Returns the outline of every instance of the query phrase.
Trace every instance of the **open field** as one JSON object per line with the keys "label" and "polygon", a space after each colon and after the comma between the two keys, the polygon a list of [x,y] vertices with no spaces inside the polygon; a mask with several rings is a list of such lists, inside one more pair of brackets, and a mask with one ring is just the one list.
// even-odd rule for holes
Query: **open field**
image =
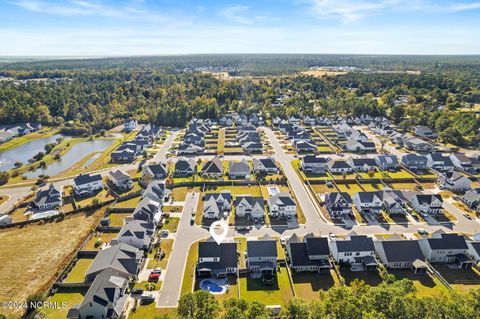
{"label": "open field", "polygon": [[[39,223],[21,228],[8,229],[0,232],[0,242],[2,242],[2,249],[0,249],[0,263],[2,267],[0,274],[0,301],[6,301],[10,300],[23,301],[30,295],[45,290],[73,256],[74,252],[97,224],[103,216],[105,210],[101,209],[87,216],[82,214],[73,216],[62,221],[43,224]],[[6,312],[14,318],[21,317],[22,311],[20,310]]]}
{"label": "open field", "polygon": [[302,75],[317,77],[334,76],[347,74],[347,72],[343,71],[333,71],[329,69],[324,69],[318,68],[320,69],[314,69],[306,71],[301,72]]}

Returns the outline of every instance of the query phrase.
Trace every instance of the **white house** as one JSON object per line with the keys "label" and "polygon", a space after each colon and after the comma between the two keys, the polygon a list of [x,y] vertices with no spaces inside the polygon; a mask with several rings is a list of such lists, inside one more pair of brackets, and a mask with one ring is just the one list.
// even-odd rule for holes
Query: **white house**
{"label": "white house", "polygon": [[375,259],[375,250],[372,238],[362,235],[352,235],[348,235],[346,239],[329,236],[329,245],[332,257],[340,264],[348,264],[356,268],[360,268],[364,270],[373,270],[377,268],[377,263]]}
{"label": "white house", "polygon": [[119,170],[115,170],[117,171],[110,171],[109,174],[110,181],[119,189],[122,190],[127,190],[133,187],[133,183],[130,176],[129,175],[124,173]]}
{"label": "white house", "polygon": [[282,192],[272,195],[268,200],[269,214],[274,217],[294,217],[296,214],[296,204],[292,197],[288,193]]}
{"label": "white house", "polygon": [[442,209],[443,204],[443,200],[441,195],[435,194],[430,194],[414,193],[410,200],[410,203],[414,210],[418,212],[428,213],[433,216],[437,215]]}
{"label": "white house", "polygon": [[424,238],[419,241],[420,246],[427,261],[434,263],[445,263],[456,264],[460,268],[470,268],[472,265],[472,261],[468,256],[469,248],[463,235],[455,234],[447,234],[443,233],[438,235],[434,234],[431,238]]}
{"label": "white house", "polygon": [[264,217],[264,201],[263,197],[253,197],[250,195],[237,195],[235,201],[235,215],[241,218],[256,219],[260,219]]}
{"label": "white house", "polygon": [[92,195],[96,192],[101,190],[103,187],[103,183],[102,178],[100,174],[93,175],[85,174],[81,174],[74,178],[74,191],[76,196],[87,196]]}
{"label": "white house", "polygon": [[36,194],[34,201],[35,206],[40,210],[44,210],[51,209],[62,206],[62,199],[61,190],[56,189],[51,183],[47,189],[39,190]]}
{"label": "white house", "polygon": [[471,180],[462,174],[456,171],[449,171],[440,174],[438,180],[439,187],[442,189],[446,189],[455,192],[463,192],[471,189],[471,184],[472,184]]}

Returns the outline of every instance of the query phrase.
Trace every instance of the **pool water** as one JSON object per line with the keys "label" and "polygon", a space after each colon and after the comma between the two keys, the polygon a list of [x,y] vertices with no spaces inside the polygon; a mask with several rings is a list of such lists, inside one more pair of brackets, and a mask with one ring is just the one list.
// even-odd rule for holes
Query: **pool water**
{"label": "pool water", "polygon": [[221,294],[225,292],[227,290],[226,289],[225,285],[222,285],[207,279],[204,279],[200,284],[200,288],[205,291],[208,291],[214,294]]}

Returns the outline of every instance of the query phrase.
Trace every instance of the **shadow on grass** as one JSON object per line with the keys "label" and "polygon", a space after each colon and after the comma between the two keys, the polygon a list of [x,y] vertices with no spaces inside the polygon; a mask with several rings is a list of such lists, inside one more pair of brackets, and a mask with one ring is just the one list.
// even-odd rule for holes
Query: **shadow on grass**
{"label": "shadow on grass", "polygon": [[334,286],[335,282],[330,272],[323,273],[293,273],[292,278],[294,284],[310,284],[312,291],[316,292],[322,290],[326,291]]}

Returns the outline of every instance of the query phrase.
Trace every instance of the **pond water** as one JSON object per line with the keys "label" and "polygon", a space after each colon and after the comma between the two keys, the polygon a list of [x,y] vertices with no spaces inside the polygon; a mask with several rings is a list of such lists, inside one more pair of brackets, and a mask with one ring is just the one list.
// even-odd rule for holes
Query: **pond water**
{"label": "pond water", "polygon": [[56,143],[56,139],[59,137],[64,137],[60,134],[56,134],[54,135],[33,140],[17,147],[13,149],[0,153],[0,171],[6,171],[14,168],[14,162],[22,162],[23,164],[27,164],[29,159],[30,159],[41,151],[44,152],[45,145],[52,143]]}
{"label": "pond water", "polygon": [[[87,141],[83,142],[73,145],[67,153],[63,155],[61,159],[49,165],[45,171],[45,175],[52,177],[71,167],[77,162],[89,154],[96,152],[102,152],[110,146],[115,140],[103,139],[99,139],[97,140]],[[37,178],[44,173],[39,169],[32,172],[28,172],[24,174],[28,179]]]}

